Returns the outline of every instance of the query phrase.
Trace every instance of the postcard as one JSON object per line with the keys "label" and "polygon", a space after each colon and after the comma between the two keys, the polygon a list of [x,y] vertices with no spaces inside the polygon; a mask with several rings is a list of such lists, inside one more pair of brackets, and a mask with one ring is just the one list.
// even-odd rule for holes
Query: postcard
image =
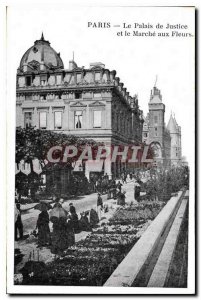
{"label": "postcard", "polygon": [[8,165],[7,206],[7,294],[15,294],[190,294],[195,294],[195,97],[195,7],[169,6],[144,6],[104,5],[70,4],[12,4],[7,7],[7,75]]}

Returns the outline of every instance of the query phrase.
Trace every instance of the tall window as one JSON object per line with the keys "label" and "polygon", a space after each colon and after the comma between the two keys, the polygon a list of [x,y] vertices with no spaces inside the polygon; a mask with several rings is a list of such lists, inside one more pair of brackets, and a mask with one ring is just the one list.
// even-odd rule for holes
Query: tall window
{"label": "tall window", "polygon": [[46,129],[47,127],[47,112],[40,112],[39,115],[39,125],[40,129]]}
{"label": "tall window", "polygon": [[56,112],[54,112],[54,128],[57,129],[61,129],[62,127],[62,112],[58,111]]}
{"label": "tall window", "polygon": [[81,111],[75,111],[75,128],[82,128],[83,124],[82,125],[83,117],[83,112]]}
{"label": "tall window", "polygon": [[24,114],[25,128],[31,127],[32,125],[32,113],[30,112],[25,112]]}
{"label": "tall window", "polygon": [[101,128],[102,111],[94,110],[93,113],[93,127],[96,128]]}
{"label": "tall window", "polygon": [[27,76],[26,79],[26,84],[27,86],[31,86],[32,82],[32,80],[31,76]]}
{"label": "tall window", "polygon": [[158,122],[158,117],[156,116],[154,116],[154,123],[157,124]]}

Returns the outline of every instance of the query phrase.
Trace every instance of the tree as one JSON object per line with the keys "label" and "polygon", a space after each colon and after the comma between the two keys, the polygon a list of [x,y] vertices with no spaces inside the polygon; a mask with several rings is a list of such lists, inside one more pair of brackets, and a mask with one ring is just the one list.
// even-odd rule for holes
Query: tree
{"label": "tree", "polygon": [[[36,129],[33,127],[25,128],[17,127],[16,132],[16,163],[18,163],[23,159],[25,163],[29,163],[31,167],[31,173],[33,173],[33,160],[37,159],[40,161],[43,171],[49,171],[65,169],[71,169],[72,162],[77,160],[77,159],[85,146],[90,145],[92,148],[94,153],[97,151],[98,145],[94,140],[90,139],[85,139],[81,138],[71,135],[67,135],[63,133],[56,133],[52,131]],[[68,159],[66,164],[62,162],[56,163],[49,163],[45,164],[45,159],[46,161],[48,151],[54,146],[61,146],[64,152],[66,146],[73,145],[79,150],[77,156]],[[19,176],[17,186],[20,186],[20,178]],[[56,150],[54,155],[57,155]]]}

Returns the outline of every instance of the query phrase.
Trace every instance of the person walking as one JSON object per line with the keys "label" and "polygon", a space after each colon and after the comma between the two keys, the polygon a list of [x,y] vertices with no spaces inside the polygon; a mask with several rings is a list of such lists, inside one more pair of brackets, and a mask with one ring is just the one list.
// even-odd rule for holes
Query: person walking
{"label": "person walking", "polygon": [[99,219],[100,221],[101,219],[102,211],[103,207],[103,203],[102,198],[100,193],[98,193],[97,204],[97,211]]}
{"label": "person walking", "polygon": [[71,221],[72,225],[73,228],[75,233],[78,233],[79,231],[79,225],[78,216],[76,212],[76,210],[73,204],[74,203],[70,203],[69,205],[69,209],[71,217]]}
{"label": "person walking", "polygon": [[140,197],[140,193],[141,189],[140,184],[136,181],[134,184],[134,200],[138,201]]}
{"label": "person walking", "polygon": [[124,206],[125,206],[125,201],[126,195],[125,197],[126,192],[124,190],[123,193],[120,193],[120,198],[119,205]]}
{"label": "person walking", "polygon": [[37,224],[36,225],[36,229],[38,229],[38,247],[41,247],[46,246],[50,244],[50,236],[49,219],[49,215],[46,209],[44,207],[44,209],[38,216]]}
{"label": "person walking", "polygon": [[116,188],[116,186],[117,188],[116,183],[114,179],[112,182],[112,196],[115,200],[117,197],[117,193]]}
{"label": "person walking", "polygon": [[[15,206],[15,241],[19,240],[18,239],[23,239],[23,224],[21,218],[21,208],[20,203],[16,203]],[[18,232],[19,234],[19,238],[18,237]]]}

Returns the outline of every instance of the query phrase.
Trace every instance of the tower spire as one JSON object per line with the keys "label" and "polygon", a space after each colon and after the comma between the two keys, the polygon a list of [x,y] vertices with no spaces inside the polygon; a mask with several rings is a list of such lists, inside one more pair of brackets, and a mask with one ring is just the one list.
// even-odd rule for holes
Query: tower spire
{"label": "tower spire", "polygon": [[158,79],[158,75],[156,75],[156,77],[154,87],[156,87],[157,79]]}
{"label": "tower spire", "polygon": [[41,40],[44,41],[44,36],[42,31]]}

